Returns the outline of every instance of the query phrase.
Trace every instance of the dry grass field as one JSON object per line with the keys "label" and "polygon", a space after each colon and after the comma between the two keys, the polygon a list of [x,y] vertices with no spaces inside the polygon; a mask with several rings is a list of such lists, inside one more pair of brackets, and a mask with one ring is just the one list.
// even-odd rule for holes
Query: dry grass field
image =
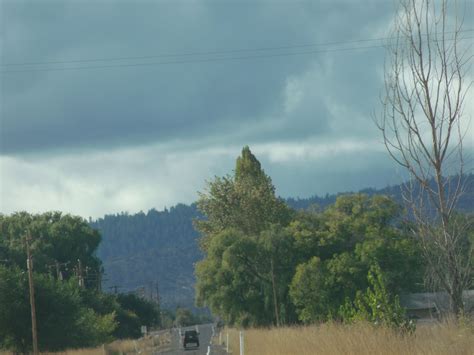
{"label": "dry grass field", "polygon": [[[313,354],[336,355],[361,354],[366,355],[417,354],[430,355],[445,354],[474,355],[474,328],[470,326],[458,326],[451,322],[440,324],[418,325],[415,334],[402,336],[388,329],[380,328],[375,328],[367,324],[358,324],[350,326],[329,323],[317,326],[277,328],[267,329],[248,329],[244,331],[245,355],[306,355]],[[131,340],[117,341],[102,347],[91,349],[83,349],[71,350],[59,353],[51,353],[43,355],[91,355],[124,354],[150,354],[157,350],[166,350],[170,341],[168,334],[164,334],[156,337],[148,337],[135,342]],[[239,355],[239,331],[235,329],[222,330],[221,342],[225,344],[227,331],[229,334],[230,354]],[[214,338],[214,343],[218,343],[218,334]],[[0,351],[0,355],[8,354]]]}
{"label": "dry grass field", "polygon": [[[474,332],[472,328],[466,326],[460,327],[450,323],[417,326],[416,333],[410,336],[401,336],[388,329],[375,328],[366,324],[360,324],[349,326],[334,324],[326,324],[318,326],[264,329],[250,329],[244,331],[245,355],[274,355],[293,354],[297,355],[316,354],[332,355],[357,354],[367,355],[372,354],[421,354],[425,355],[438,354],[459,354],[474,355]],[[238,330],[229,329],[230,349],[232,354],[239,354],[239,337]],[[223,342],[226,336],[222,336]]]}
{"label": "dry grass field", "polygon": [[[139,353],[143,355],[151,355],[158,350],[165,350],[168,348],[171,341],[171,337],[169,333],[165,332],[161,332],[161,334],[147,337],[136,340],[121,340],[112,342],[112,343],[95,348],[73,349],[60,352],[43,352],[42,355],[108,355],[115,354],[120,355],[135,354]],[[11,353],[0,351],[0,355],[11,355]]]}

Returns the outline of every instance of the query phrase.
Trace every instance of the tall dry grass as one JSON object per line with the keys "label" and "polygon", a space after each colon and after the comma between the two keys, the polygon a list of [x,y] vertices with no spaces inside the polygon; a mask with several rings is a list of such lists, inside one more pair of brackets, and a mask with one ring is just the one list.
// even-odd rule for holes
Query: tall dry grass
{"label": "tall dry grass", "polygon": [[[111,355],[115,354],[120,355],[127,355],[140,353],[142,355],[150,355],[154,354],[158,351],[167,351],[171,343],[171,334],[167,332],[162,332],[159,334],[151,335],[135,340],[118,340],[108,344],[95,348],[71,349],[59,352],[41,352],[42,355]],[[12,355],[12,353],[0,351],[0,355]]]}
{"label": "tall dry grass", "polygon": [[[472,328],[458,326],[453,323],[445,323],[443,324],[419,325],[415,334],[402,336],[389,329],[375,328],[367,324],[358,324],[349,326],[337,324],[325,324],[317,326],[264,329],[250,329],[244,331],[244,341],[245,355],[274,355],[293,354],[297,355],[316,354],[332,355],[359,354],[370,355],[389,354],[459,354],[474,355],[474,333]],[[230,349],[233,354],[239,354],[239,335],[237,330],[229,329]]]}
{"label": "tall dry grass", "polygon": [[46,352],[48,353],[41,352],[42,355],[105,355],[105,353],[103,347],[98,347],[96,348],[91,348],[75,349],[67,350],[63,352],[56,352],[54,353],[50,352]]}

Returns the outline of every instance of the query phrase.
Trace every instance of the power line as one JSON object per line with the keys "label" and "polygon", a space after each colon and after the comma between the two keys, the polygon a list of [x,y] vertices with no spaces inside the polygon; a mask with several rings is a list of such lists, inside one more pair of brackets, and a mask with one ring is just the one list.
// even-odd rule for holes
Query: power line
{"label": "power line", "polygon": [[[132,60],[177,57],[194,56],[213,55],[230,54],[246,52],[258,52],[302,48],[326,46],[358,43],[384,41],[393,39],[396,37],[382,37],[378,38],[361,39],[346,41],[338,41],[314,43],[268,47],[248,48],[244,48],[225,50],[201,51],[178,53],[158,54],[154,55],[140,56],[116,57],[103,58],[83,59],[68,60],[48,61],[14,63],[6,63],[0,64],[0,66],[18,66],[35,65],[58,64],[84,63],[93,62],[111,61]],[[474,32],[474,29],[459,30],[458,33]],[[451,31],[449,32],[445,32],[445,34],[451,34],[456,32]]]}
{"label": "power line", "polygon": [[[33,68],[13,70],[6,70],[0,71],[0,74],[10,73],[25,72],[54,71],[83,70],[97,69],[153,66],[176,64],[188,64],[203,63],[246,60],[293,56],[332,52],[339,52],[366,49],[381,48],[386,46],[382,44],[377,45],[345,47],[341,48],[329,48],[316,50],[295,52],[276,53],[236,56],[225,57],[205,58],[200,59],[196,58],[189,59],[154,62],[136,63],[110,64],[86,66],[70,67]],[[70,61],[33,63],[7,64],[10,66],[16,65],[21,66],[27,65],[60,64],[70,64],[79,62],[110,61],[126,60],[125,56],[124,58],[97,59]],[[472,39],[473,37],[463,37],[456,40],[461,40]],[[146,57],[129,57],[129,59],[143,59]],[[472,32],[473,30],[468,30],[465,32]],[[369,40],[358,40],[361,41],[371,41]],[[455,39],[447,39],[448,41]],[[223,55],[223,52],[218,53]],[[159,56],[152,56],[155,58]],[[147,58],[153,58],[151,56]]]}
{"label": "power line", "polygon": [[76,70],[93,69],[116,68],[154,66],[176,64],[191,64],[204,63],[228,61],[235,61],[266,58],[292,56],[312,54],[327,52],[352,50],[377,48],[384,47],[381,45],[377,45],[373,46],[357,47],[332,49],[326,50],[319,50],[300,52],[283,53],[273,54],[253,55],[233,57],[210,58],[183,60],[178,60],[157,62],[139,63],[129,63],[110,65],[98,65],[90,66],[72,67],[50,68],[33,68],[25,69],[0,71],[1,74],[8,73],[28,72],[51,71],[59,71]]}
{"label": "power line", "polygon": [[[170,250],[166,250],[166,252],[162,252],[161,250],[151,249],[153,250],[150,250],[134,254],[120,257],[115,257],[103,260],[102,261],[104,265],[105,266],[109,266],[112,264],[121,263],[125,261],[131,262],[135,259],[154,258],[158,257],[156,256],[167,255],[169,251]],[[189,249],[193,249],[192,245],[189,245],[185,247],[186,249],[179,249],[174,250],[172,251],[179,252],[183,252],[187,249]]]}

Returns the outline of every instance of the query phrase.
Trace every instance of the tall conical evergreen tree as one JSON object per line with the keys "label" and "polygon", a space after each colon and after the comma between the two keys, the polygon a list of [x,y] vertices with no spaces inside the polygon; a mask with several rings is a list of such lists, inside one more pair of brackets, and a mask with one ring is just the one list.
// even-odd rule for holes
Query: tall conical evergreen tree
{"label": "tall conical evergreen tree", "polygon": [[242,154],[238,157],[236,162],[235,177],[235,181],[237,182],[248,179],[253,179],[258,180],[264,178],[269,178],[264,172],[261,167],[260,163],[250,150],[249,146],[245,146],[242,150]]}
{"label": "tall conical evergreen tree", "polygon": [[[292,310],[287,304],[287,292],[284,280],[288,283],[291,276],[291,254],[292,238],[283,231],[292,218],[293,211],[275,194],[275,189],[269,176],[265,174],[258,160],[246,145],[237,159],[234,174],[215,179],[208,184],[207,192],[201,194],[198,203],[199,208],[207,218],[196,223],[199,230],[203,236],[201,245],[206,254],[204,259],[196,264],[196,292],[198,305],[205,305],[228,322],[244,325],[266,326],[290,319]],[[288,273],[286,278],[274,272],[281,267]]]}
{"label": "tall conical evergreen tree", "polygon": [[207,244],[206,240],[213,235],[229,228],[234,229],[250,236],[256,236],[273,224],[287,225],[291,219],[291,209],[279,198],[275,194],[275,190],[270,177],[266,175],[260,163],[247,146],[244,146],[241,156],[237,158],[235,171],[233,176],[216,177],[213,181],[209,182],[205,193],[201,193],[198,203],[198,207],[208,220],[196,221],[196,226],[203,236],[203,248]]}

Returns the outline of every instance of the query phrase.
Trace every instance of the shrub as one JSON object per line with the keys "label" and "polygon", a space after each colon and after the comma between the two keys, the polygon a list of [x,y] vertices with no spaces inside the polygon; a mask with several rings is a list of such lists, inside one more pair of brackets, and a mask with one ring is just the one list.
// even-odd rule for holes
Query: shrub
{"label": "shrub", "polygon": [[347,299],[345,303],[340,309],[340,315],[345,322],[363,321],[367,321],[375,325],[381,325],[407,333],[412,333],[415,329],[415,323],[407,319],[405,310],[400,304],[398,296],[392,297],[387,290],[385,280],[379,266],[375,264],[370,269],[368,273],[368,278],[369,286],[364,294],[358,290],[354,302]]}

